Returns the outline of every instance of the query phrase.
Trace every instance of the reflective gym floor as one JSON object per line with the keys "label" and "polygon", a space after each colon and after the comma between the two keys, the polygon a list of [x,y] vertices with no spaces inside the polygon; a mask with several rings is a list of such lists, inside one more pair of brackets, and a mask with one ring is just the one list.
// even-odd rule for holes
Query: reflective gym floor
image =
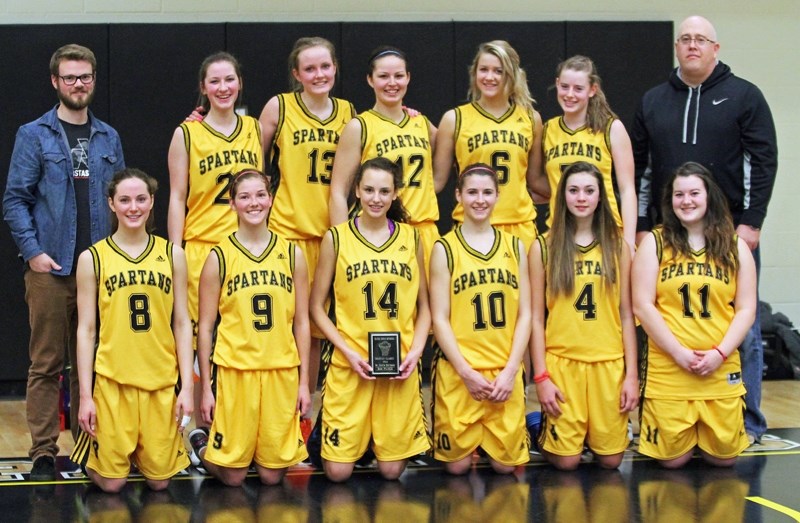
{"label": "reflective gym floor", "polygon": [[[329,483],[322,473],[304,465],[291,469],[281,487],[263,487],[253,472],[243,488],[227,488],[193,467],[175,477],[167,491],[158,493],[147,490],[142,479],[134,475],[121,495],[106,495],[93,487],[79,471],[67,471],[68,462],[64,456],[57,458],[58,480],[53,482],[33,482],[29,480],[30,461],[18,450],[16,457],[0,458],[0,521],[119,521],[318,522],[494,522],[537,521],[578,523],[583,522],[783,522],[800,521],[800,428],[775,428],[758,444],[743,453],[734,469],[714,469],[697,458],[681,471],[668,471],[634,451],[635,441],[618,471],[605,471],[592,464],[589,456],[575,473],[557,472],[534,452],[529,463],[510,477],[495,475],[487,465],[477,458],[472,472],[464,477],[451,477],[430,459],[414,461],[399,481],[383,481],[373,467],[358,469],[346,484]],[[771,426],[775,419],[798,419],[799,382],[788,382],[777,407],[764,408]],[[19,423],[2,408],[4,422]],[[9,452],[7,443],[0,441],[0,452]],[[25,425],[13,429],[25,433]]]}

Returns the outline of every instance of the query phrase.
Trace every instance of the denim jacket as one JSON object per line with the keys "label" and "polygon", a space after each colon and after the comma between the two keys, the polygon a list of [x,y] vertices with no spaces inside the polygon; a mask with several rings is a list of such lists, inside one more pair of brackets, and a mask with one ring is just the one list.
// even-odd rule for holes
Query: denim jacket
{"label": "denim jacket", "polygon": [[[22,258],[25,262],[42,253],[47,253],[62,269],[50,272],[55,275],[66,276],[73,272],[77,222],[77,210],[72,175],[73,165],[67,138],[58,120],[57,105],[38,119],[19,128],[10,162],[7,184],[3,200],[3,214]],[[90,133],[88,153],[89,171],[90,231],[92,244],[110,234],[110,214],[106,193],[108,184],[114,174],[125,167],[120,138],[114,128],[95,118],[89,111]]]}

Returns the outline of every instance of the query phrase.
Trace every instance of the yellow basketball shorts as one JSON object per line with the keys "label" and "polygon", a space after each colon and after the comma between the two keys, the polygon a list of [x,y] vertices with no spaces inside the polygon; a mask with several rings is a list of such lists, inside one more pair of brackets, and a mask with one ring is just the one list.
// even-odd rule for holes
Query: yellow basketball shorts
{"label": "yellow basketball shorts", "polygon": [[744,426],[744,401],[742,397],[699,400],[678,400],[646,398],[642,400],[639,453],[661,460],[670,460],[682,456],[697,446],[711,456],[721,459],[733,458],[749,446]]}
{"label": "yellow basketball shorts", "polygon": [[77,449],[87,443],[89,455],[86,466],[106,478],[126,478],[130,472],[131,463],[135,463],[142,474],[148,479],[157,480],[168,479],[189,465],[188,455],[174,417],[174,409],[176,398],[174,386],[152,391],[143,390],[137,387],[121,384],[97,373],[93,393],[97,416],[96,437],[93,441],[83,432],[76,445]]}
{"label": "yellow basketball shorts", "polygon": [[216,376],[216,408],[204,459],[217,465],[233,468],[247,468],[253,460],[262,467],[276,469],[285,468],[300,462],[308,456],[300,428],[300,414],[296,407],[299,383],[298,370],[294,368],[269,370],[241,370],[218,366]]}
{"label": "yellow basketball shorts", "polygon": [[380,461],[398,461],[427,451],[430,447],[421,393],[421,382],[418,366],[406,380],[379,378],[372,380],[363,380],[349,367],[330,365],[324,383],[322,399],[322,458],[333,462],[350,463],[359,459],[367,449],[371,438],[376,458]]}
{"label": "yellow basketball shorts", "polygon": [[[467,388],[450,363],[443,358],[438,358],[435,369],[433,413],[434,421],[434,458],[446,462],[455,462],[467,457],[479,446],[494,460],[504,465],[515,466],[529,461],[529,437],[525,422],[525,393],[521,367],[518,372],[513,390],[507,401],[501,403],[473,400]],[[491,382],[499,373],[501,369],[479,371]]]}
{"label": "yellow basketball shorts", "polygon": [[565,396],[567,402],[559,404],[563,413],[557,418],[544,415],[539,440],[540,447],[549,453],[561,456],[572,456],[582,454],[584,441],[593,452],[599,455],[613,455],[623,452],[630,443],[627,433],[628,413],[621,413],[619,403],[624,374],[624,362],[622,358],[616,360],[596,362],[585,362],[561,357],[546,353],[546,365],[552,381]]}

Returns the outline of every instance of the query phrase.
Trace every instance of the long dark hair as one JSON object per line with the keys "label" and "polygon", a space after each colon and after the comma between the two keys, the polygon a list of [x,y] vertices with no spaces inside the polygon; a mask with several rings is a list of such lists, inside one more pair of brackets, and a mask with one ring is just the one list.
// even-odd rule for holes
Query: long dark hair
{"label": "long dark hair", "polygon": [[738,250],[735,238],[735,231],[727,200],[708,169],[697,162],[686,162],[675,170],[669,179],[663,192],[661,204],[663,220],[662,237],[666,246],[670,247],[673,251],[687,257],[692,257],[692,250],[689,244],[687,231],[675,214],[672,203],[673,186],[678,177],[696,176],[703,182],[707,193],[706,213],[703,219],[706,254],[707,259],[727,271],[735,271],[738,267]]}
{"label": "long dark hair", "polygon": [[[364,161],[356,172],[353,184],[354,188],[358,186],[366,170],[373,169],[383,171],[390,173],[393,181],[394,189],[398,190],[404,187],[402,166],[384,157],[375,157]],[[404,223],[408,222],[409,217],[408,213],[403,204],[399,195],[392,202],[387,212],[386,217],[394,221]]]}
{"label": "long dark hair", "polygon": [[547,286],[554,295],[571,294],[574,289],[574,270],[578,249],[574,239],[577,227],[574,215],[566,207],[566,188],[571,175],[581,173],[591,174],[596,180],[599,192],[599,201],[592,218],[592,233],[601,246],[602,254],[603,279],[604,285],[612,285],[617,282],[618,262],[624,243],[612,213],[606,192],[602,174],[596,166],[587,162],[580,161],[569,165],[563,172],[557,190],[553,215],[553,222],[547,237],[548,252],[546,278]]}

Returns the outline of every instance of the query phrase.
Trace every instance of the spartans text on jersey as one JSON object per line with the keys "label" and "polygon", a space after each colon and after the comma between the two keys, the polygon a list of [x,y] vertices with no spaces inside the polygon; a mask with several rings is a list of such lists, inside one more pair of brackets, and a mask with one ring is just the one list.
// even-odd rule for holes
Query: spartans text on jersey
{"label": "spartans text on jersey", "polygon": [[294,131],[293,136],[293,145],[296,145],[308,142],[325,142],[334,144],[338,144],[339,140],[339,133],[336,131],[331,129],[317,128],[305,128]]}
{"label": "spartans text on jersey", "polygon": [[599,162],[603,160],[602,153],[602,149],[592,144],[585,144],[581,142],[572,141],[558,144],[548,149],[545,153],[546,161],[563,156],[576,156],[589,158]]}
{"label": "spartans text on jersey", "polygon": [[132,285],[144,285],[158,287],[167,294],[170,294],[172,282],[171,277],[162,273],[149,270],[129,270],[110,275],[104,282],[105,289],[110,297],[115,290]]}
{"label": "spartans text on jersey", "polygon": [[493,268],[488,268],[484,269],[479,269],[465,273],[453,278],[453,295],[459,294],[463,290],[480,285],[489,284],[500,284],[507,285],[514,289],[518,288],[517,276],[508,270]]}
{"label": "spartans text on jersey", "polygon": [[266,269],[243,272],[235,275],[229,278],[227,282],[227,296],[231,295],[239,290],[259,285],[266,286],[279,286],[291,293],[293,285],[292,276],[282,272]]}
{"label": "spartans text on jersey", "polygon": [[211,171],[213,169],[217,169],[228,165],[244,163],[253,167],[257,168],[260,164],[259,156],[257,152],[249,150],[240,150],[235,149],[229,150],[218,151],[200,160],[199,165],[199,172],[201,175]]}
{"label": "spartans text on jersey", "polygon": [[373,259],[355,263],[348,266],[346,270],[346,277],[348,282],[360,277],[376,273],[394,274],[405,278],[411,282],[413,275],[412,270],[409,264],[386,259]]}
{"label": "spartans text on jersey", "polygon": [[717,266],[712,267],[711,263],[699,262],[682,262],[678,263],[674,263],[664,267],[661,274],[661,281],[663,282],[672,278],[686,275],[691,276],[698,275],[716,279],[728,284],[730,280],[728,272]]}
{"label": "spartans text on jersey", "polygon": [[430,140],[409,134],[398,134],[384,139],[383,139],[376,143],[376,151],[378,156],[383,156],[393,150],[400,148],[410,147],[419,148],[426,150],[430,150]]}
{"label": "spartans text on jersey", "polygon": [[486,145],[491,145],[500,143],[517,146],[525,151],[530,150],[530,138],[521,133],[500,129],[475,134],[467,139],[468,150],[470,153],[479,148]]}

